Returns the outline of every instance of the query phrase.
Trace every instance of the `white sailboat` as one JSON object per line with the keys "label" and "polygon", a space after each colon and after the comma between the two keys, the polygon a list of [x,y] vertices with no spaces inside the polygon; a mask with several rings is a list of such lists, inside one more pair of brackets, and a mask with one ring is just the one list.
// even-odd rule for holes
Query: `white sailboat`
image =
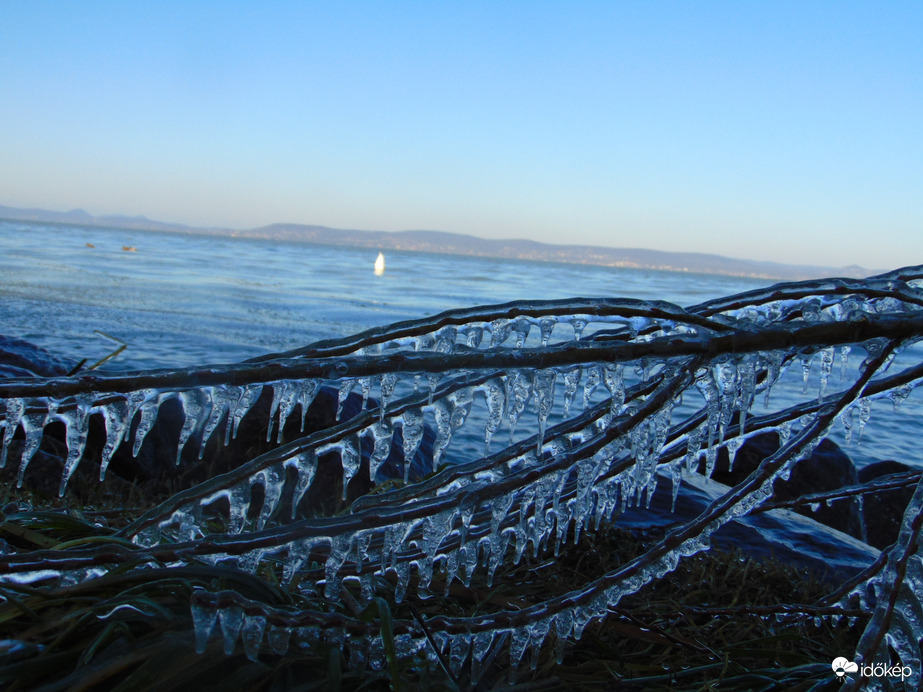
{"label": "white sailboat", "polygon": [[374,272],[376,276],[380,276],[384,274],[385,268],[385,259],[383,253],[379,252],[374,264]]}

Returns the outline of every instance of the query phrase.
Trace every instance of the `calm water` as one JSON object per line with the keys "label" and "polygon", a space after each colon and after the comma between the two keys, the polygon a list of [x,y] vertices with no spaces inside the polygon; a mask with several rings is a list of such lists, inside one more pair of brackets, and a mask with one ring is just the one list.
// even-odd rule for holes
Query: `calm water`
{"label": "calm water", "polygon": [[[93,333],[98,329],[129,343],[110,369],[174,367],[236,361],[268,352],[295,348],[317,340],[343,336],[378,325],[435,314],[446,309],[518,300],[608,296],[666,300],[684,306],[758,287],[766,282],[741,278],[412,253],[388,252],[386,273],[379,278],[372,273],[377,250],[315,246],[257,240],[0,222],[0,333],[30,341],[66,357],[94,362],[112,351],[113,343]],[[888,457],[917,464],[916,441],[920,409],[915,393],[895,416],[878,403],[862,445],[847,450],[859,464]]]}

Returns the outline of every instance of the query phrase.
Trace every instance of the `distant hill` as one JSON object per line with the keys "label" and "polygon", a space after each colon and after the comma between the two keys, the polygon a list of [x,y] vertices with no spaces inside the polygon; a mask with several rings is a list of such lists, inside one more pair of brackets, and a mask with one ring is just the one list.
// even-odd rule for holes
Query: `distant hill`
{"label": "distant hill", "polygon": [[326,245],[376,248],[383,251],[396,250],[554,262],[726,275],[783,280],[799,280],[835,276],[865,277],[874,272],[857,266],[839,268],[809,265],[796,265],[731,258],[712,254],[688,252],[671,252],[630,248],[611,248],[581,245],[558,245],[518,239],[491,240],[463,234],[426,230],[412,230],[395,232],[337,229],[317,225],[277,224],[246,230],[219,228],[201,228],[155,221],[142,216],[93,216],[82,210],[59,212],[34,209],[18,209],[0,205],[0,219],[40,223],[119,228],[168,232],[270,239]]}

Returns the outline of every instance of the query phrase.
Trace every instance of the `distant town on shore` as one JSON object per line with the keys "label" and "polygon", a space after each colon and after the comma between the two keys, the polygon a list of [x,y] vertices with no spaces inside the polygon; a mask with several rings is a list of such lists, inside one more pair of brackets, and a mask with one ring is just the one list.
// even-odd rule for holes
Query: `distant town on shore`
{"label": "distant town on shore", "polygon": [[19,209],[0,205],[0,220],[32,223],[89,226],[174,233],[227,236],[326,245],[374,248],[385,252],[391,250],[486,257],[709,274],[784,280],[802,280],[833,276],[862,278],[876,272],[857,266],[835,267],[789,264],[732,258],[706,253],[661,251],[632,248],[615,248],[581,245],[558,245],[520,239],[486,239],[463,234],[429,230],[410,230],[393,232],[330,228],[325,226],[281,223],[245,230],[194,227],[152,220],[142,216],[93,216],[82,210],[60,212],[36,209]]}

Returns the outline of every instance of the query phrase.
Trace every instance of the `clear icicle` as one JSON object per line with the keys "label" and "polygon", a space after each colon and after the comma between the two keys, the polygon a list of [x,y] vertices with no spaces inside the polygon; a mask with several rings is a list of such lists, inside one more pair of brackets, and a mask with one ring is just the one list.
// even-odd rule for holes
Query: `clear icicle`
{"label": "clear icicle", "polygon": [[20,398],[10,398],[5,401],[5,422],[2,449],[0,453],[0,468],[5,467],[8,452],[8,448],[20,423],[26,407],[24,400]]}
{"label": "clear icicle", "polygon": [[485,383],[484,389],[487,407],[487,418],[485,430],[485,455],[489,453],[490,443],[492,436],[498,430],[502,420],[506,404],[505,387],[500,379],[494,378]]}
{"label": "clear icicle", "polygon": [[532,382],[533,378],[530,372],[520,370],[514,372],[511,377],[507,380],[508,391],[508,415],[510,434],[510,441],[512,444],[516,425],[521,415],[525,409],[532,394]]}
{"label": "clear icicle", "polygon": [[235,647],[237,638],[243,625],[244,619],[244,613],[242,609],[235,606],[220,609],[218,617],[224,642],[224,653],[229,656],[233,654]]}
{"label": "clear icicle", "polygon": [[599,385],[601,378],[600,369],[598,365],[591,365],[586,370],[587,377],[584,385],[583,394],[583,407],[584,409],[588,408],[591,396]]}
{"label": "clear icicle", "polygon": [[63,418],[66,426],[66,440],[68,451],[68,455],[65,462],[59,489],[59,497],[63,497],[69,480],[83,456],[89,428],[89,421],[93,400],[93,394],[82,394],[77,397],[75,409],[66,415],[59,414],[59,418]]}
{"label": "clear icicle", "polygon": [[316,395],[319,386],[315,380],[302,380],[299,384],[298,402],[301,410],[301,418],[300,431],[304,432],[305,423],[308,410]]}
{"label": "clear icicle", "polygon": [[21,488],[24,480],[24,475],[31,460],[41,444],[44,428],[48,421],[55,413],[58,404],[52,401],[47,404],[48,408],[44,411],[31,411],[27,408],[25,413],[20,416],[20,422],[25,434],[17,480],[17,488]]}
{"label": "clear icicle", "polygon": [[198,426],[202,418],[204,409],[210,404],[208,398],[211,392],[207,390],[195,390],[182,391],[177,394],[184,410],[184,422],[180,432],[177,448],[176,465],[180,464],[183,448]]}
{"label": "clear icicle", "polygon": [[195,650],[197,654],[203,654],[207,648],[207,644],[218,618],[218,611],[213,606],[201,604],[193,600],[191,607],[191,614],[193,623],[195,640]]}
{"label": "clear icicle", "polygon": [[501,346],[507,339],[511,331],[511,325],[509,320],[501,318],[493,321],[489,327],[491,335],[490,346],[491,349]]}
{"label": "clear icicle", "polygon": [[377,472],[380,467],[387,459],[391,451],[392,440],[394,431],[390,421],[384,421],[373,424],[369,429],[373,437],[373,450],[370,457],[369,468],[370,479],[375,483]]}
{"label": "clear icicle", "polygon": [[380,414],[379,421],[383,423],[386,409],[393,396],[397,381],[397,375],[394,373],[383,373],[380,379]]}
{"label": "clear icicle", "polygon": [[580,318],[574,318],[570,321],[574,331],[574,341],[580,341],[582,334],[588,323],[586,319]]}
{"label": "clear icicle", "polygon": [[539,325],[542,347],[546,347],[551,339],[554,328],[558,322],[554,319],[549,317],[545,317],[540,320]]}
{"label": "clear icicle", "polygon": [[408,482],[411,465],[423,438],[424,430],[424,426],[423,422],[424,418],[422,409],[409,408],[402,413],[402,430],[404,454],[404,483]]}
{"label": "clear icicle", "polygon": [[833,368],[834,358],[834,348],[832,346],[821,350],[821,363],[820,382],[818,396],[818,400],[822,399],[827,388],[828,380]]}
{"label": "clear icicle", "polygon": [[625,400],[625,394],[623,378],[624,376],[624,367],[620,364],[606,364],[603,371],[603,381],[612,398],[611,405],[611,409],[613,413],[619,412],[624,404]]}
{"label": "clear icicle", "polygon": [[515,347],[517,350],[524,346],[529,334],[531,327],[531,323],[526,318],[519,318],[513,326],[513,332],[516,338]]}
{"label": "clear icicle", "polygon": [[335,420],[340,421],[345,401],[355,385],[355,380],[347,379],[340,383],[338,390],[338,399]]}
{"label": "clear icicle", "polygon": [[295,521],[298,506],[310,486],[315,474],[317,466],[317,458],[314,450],[308,450],[286,461],[286,466],[294,466],[297,472],[297,477],[296,486],[293,492],[291,508],[291,520]]}
{"label": "clear icicle", "polygon": [[213,434],[224,418],[228,411],[228,389],[226,385],[222,384],[207,388],[205,396],[210,405],[208,417],[204,425],[200,440],[198,457],[201,461],[204,455],[205,447]]}
{"label": "clear icicle", "polygon": [[569,414],[570,407],[575,397],[582,375],[582,369],[579,365],[565,372],[564,378],[563,416],[566,420]]}
{"label": "clear icicle", "polygon": [[539,428],[536,453],[540,456],[548,417],[553,406],[556,376],[556,371],[548,369],[536,371],[533,382],[533,387],[536,403]]}
{"label": "clear icicle", "polygon": [[347,488],[350,481],[356,474],[360,467],[361,462],[360,443],[357,435],[350,435],[343,440],[339,447],[341,461],[343,469],[343,477],[342,498],[345,502],[347,498]]}
{"label": "clear icicle", "polygon": [[801,362],[803,377],[803,385],[802,394],[807,393],[813,353],[809,353],[802,356]]}
{"label": "clear icicle", "polygon": [[106,441],[102,453],[100,467],[100,481],[104,480],[108,466],[114,453],[124,438],[130,423],[128,402],[121,397],[99,408],[106,426]]}
{"label": "clear icicle", "polygon": [[257,530],[262,530],[275,511],[281,498],[285,479],[285,472],[284,467],[279,463],[268,468],[261,472],[264,490],[264,500],[260,515],[257,522]]}
{"label": "clear icicle", "polygon": [[265,616],[261,615],[245,615],[241,630],[241,636],[247,658],[254,662],[258,661],[258,656],[263,639],[267,621]]}
{"label": "clear icicle", "polygon": [[443,400],[439,400],[433,404],[433,409],[435,418],[436,434],[436,438],[433,445],[433,467],[438,468],[443,456],[451,441],[453,430],[451,423],[452,413],[449,402]]}
{"label": "clear icicle", "polygon": [[872,400],[868,396],[860,399],[858,403],[859,409],[859,419],[857,444],[861,444],[863,435],[864,429],[871,416],[871,412]]}
{"label": "clear icicle", "polygon": [[137,457],[143,444],[145,438],[152,428],[155,423],[161,401],[161,396],[155,389],[146,389],[138,392],[143,398],[140,408],[140,420],[135,432],[135,437],[132,452],[133,457]]}

